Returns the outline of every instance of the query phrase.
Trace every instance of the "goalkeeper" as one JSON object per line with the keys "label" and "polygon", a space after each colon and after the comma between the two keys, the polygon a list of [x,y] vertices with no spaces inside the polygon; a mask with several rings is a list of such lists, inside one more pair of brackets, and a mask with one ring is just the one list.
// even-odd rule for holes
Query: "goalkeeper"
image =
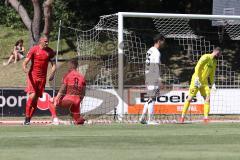
{"label": "goalkeeper", "polygon": [[180,119],[180,123],[184,123],[184,118],[187,111],[189,107],[190,103],[194,96],[196,96],[196,95],[199,90],[204,99],[204,122],[208,122],[209,121],[208,116],[210,109],[210,91],[209,87],[208,82],[210,82],[211,89],[217,89],[215,88],[214,79],[217,62],[216,59],[220,57],[222,53],[222,51],[220,47],[215,47],[212,53],[202,55],[197,64],[195,68],[195,71],[192,77],[190,86],[189,90],[189,94],[187,99],[184,104],[183,110],[182,111],[182,115]]}

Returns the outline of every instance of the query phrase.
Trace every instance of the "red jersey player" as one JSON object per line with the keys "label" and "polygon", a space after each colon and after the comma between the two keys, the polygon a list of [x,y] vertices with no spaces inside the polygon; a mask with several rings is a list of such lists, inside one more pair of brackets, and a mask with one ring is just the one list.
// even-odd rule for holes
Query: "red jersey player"
{"label": "red jersey player", "polygon": [[[29,73],[27,75],[27,86],[25,90],[26,91],[28,95],[28,99],[26,104],[25,117],[24,125],[29,125],[31,119],[34,112],[37,107],[37,102],[39,97],[42,97],[42,94],[44,91],[45,86],[46,82],[47,71],[48,67],[48,63],[51,62],[52,67],[51,69],[51,73],[49,78],[49,82],[50,81],[54,79],[54,75],[56,68],[56,64],[52,61],[50,60],[55,56],[55,52],[52,49],[48,47],[48,39],[44,37],[43,37],[39,39],[39,44],[32,47],[29,51],[26,58],[23,63],[23,69],[25,73]],[[55,110],[50,108],[53,118],[57,117],[56,116]],[[31,66],[29,70],[27,69],[27,65],[31,60]]]}
{"label": "red jersey player", "polygon": [[80,116],[80,104],[83,99],[85,95],[85,91],[86,85],[84,76],[81,74],[76,70],[78,66],[78,61],[74,59],[68,62],[68,67],[69,71],[64,75],[61,87],[57,95],[54,99],[53,104],[55,107],[57,106],[65,108],[69,108],[70,111],[75,125],[83,124],[84,123],[84,119]]}

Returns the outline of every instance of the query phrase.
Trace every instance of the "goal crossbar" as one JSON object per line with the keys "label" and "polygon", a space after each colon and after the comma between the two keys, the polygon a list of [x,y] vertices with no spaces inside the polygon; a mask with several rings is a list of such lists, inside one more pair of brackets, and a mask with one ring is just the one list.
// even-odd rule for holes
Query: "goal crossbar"
{"label": "goal crossbar", "polygon": [[198,19],[205,19],[214,20],[218,19],[233,20],[240,20],[240,15],[214,15],[196,14],[178,14],[160,13],[152,13],[134,12],[118,12],[118,16],[128,17],[143,18],[181,18]]}

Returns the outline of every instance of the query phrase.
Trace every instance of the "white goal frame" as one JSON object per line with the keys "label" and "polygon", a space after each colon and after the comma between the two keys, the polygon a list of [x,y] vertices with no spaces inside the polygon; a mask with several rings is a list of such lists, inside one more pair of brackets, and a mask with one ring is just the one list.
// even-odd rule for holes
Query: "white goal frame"
{"label": "white goal frame", "polygon": [[124,73],[122,68],[124,67],[123,61],[124,51],[122,44],[123,40],[124,28],[124,18],[128,17],[141,18],[179,18],[198,19],[215,20],[219,19],[220,20],[240,20],[240,14],[239,16],[235,15],[211,15],[191,14],[178,14],[158,13],[151,13],[131,12],[119,12],[117,13],[118,19],[118,93],[120,97],[122,97],[119,103],[122,109],[119,113],[120,113],[119,117],[123,118],[125,112],[124,109],[124,102],[122,98],[124,97],[124,82],[123,84],[124,78]]}

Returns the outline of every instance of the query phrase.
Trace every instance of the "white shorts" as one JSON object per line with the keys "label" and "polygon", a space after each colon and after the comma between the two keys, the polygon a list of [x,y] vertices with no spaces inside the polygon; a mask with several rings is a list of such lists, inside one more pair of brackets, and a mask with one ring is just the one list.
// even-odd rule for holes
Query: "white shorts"
{"label": "white shorts", "polygon": [[157,97],[158,96],[160,91],[159,86],[155,86],[151,85],[149,86],[147,86],[147,96],[153,98]]}
{"label": "white shorts", "polygon": [[155,97],[159,95],[160,81],[159,75],[155,75],[151,76],[151,74],[145,74],[145,84],[147,92],[147,96],[151,97]]}

